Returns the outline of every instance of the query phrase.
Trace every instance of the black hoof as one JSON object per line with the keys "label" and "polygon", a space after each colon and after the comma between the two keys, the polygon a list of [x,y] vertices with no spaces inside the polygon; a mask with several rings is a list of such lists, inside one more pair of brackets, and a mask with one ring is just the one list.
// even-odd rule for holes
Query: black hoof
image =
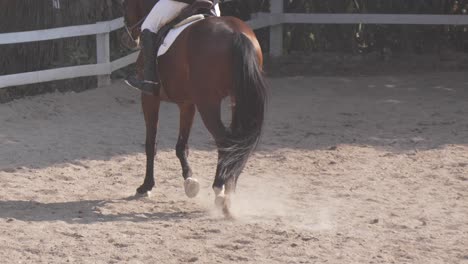
{"label": "black hoof", "polygon": [[138,188],[137,187],[136,193],[137,191],[137,195],[144,195],[151,192],[152,188],[149,188],[143,185],[141,186]]}

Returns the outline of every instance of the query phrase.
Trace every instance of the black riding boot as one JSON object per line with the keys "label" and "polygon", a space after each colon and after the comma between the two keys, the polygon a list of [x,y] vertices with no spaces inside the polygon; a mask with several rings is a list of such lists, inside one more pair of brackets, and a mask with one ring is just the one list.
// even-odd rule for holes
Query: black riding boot
{"label": "black riding boot", "polygon": [[139,80],[135,77],[128,78],[126,81],[127,84],[135,88],[140,90],[145,93],[153,95],[159,95],[160,83],[159,74],[157,70],[157,52],[159,48],[160,42],[158,35],[148,30],[144,30],[141,34],[141,41],[144,66],[144,80]]}

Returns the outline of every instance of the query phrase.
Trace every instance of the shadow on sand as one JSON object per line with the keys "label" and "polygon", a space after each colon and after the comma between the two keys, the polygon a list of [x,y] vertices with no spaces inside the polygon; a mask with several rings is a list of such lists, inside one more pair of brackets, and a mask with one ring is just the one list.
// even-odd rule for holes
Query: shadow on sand
{"label": "shadow on sand", "polygon": [[107,213],[106,207],[117,207],[123,203],[127,203],[138,200],[132,196],[127,198],[110,200],[88,200],[53,203],[44,203],[33,201],[0,201],[0,218],[7,222],[11,222],[16,220],[28,222],[55,221],[62,221],[67,223],[84,224],[103,222],[116,222],[121,221],[134,222],[163,221],[161,222],[188,219],[194,219],[206,216],[206,212],[202,211],[193,211],[187,212],[179,210],[175,212],[148,212],[140,213],[136,212],[116,213]]}

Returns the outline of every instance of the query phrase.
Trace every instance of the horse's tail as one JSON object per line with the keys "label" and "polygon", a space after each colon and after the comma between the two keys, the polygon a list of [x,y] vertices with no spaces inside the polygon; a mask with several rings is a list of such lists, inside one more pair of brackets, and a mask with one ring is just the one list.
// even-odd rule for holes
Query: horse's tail
{"label": "horse's tail", "polygon": [[236,181],[251,154],[258,144],[261,134],[264,121],[264,117],[267,98],[267,85],[258,56],[257,51],[252,42],[247,36],[242,33],[234,33],[232,54],[234,62],[233,67],[233,73],[234,87],[233,94],[235,103],[233,110],[231,128],[227,135],[227,146],[221,149],[223,155],[220,161],[218,168],[224,170],[219,173],[227,180],[233,176]]}

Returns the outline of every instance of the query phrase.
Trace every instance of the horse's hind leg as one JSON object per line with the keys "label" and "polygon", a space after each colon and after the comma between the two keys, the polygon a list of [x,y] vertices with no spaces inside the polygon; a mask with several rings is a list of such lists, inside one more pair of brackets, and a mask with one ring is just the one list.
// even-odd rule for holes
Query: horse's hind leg
{"label": "horse's hind leg", "polygon": [[191,104],[179,104],[180,114],[180,120],[179,135],[176,147],[176,154],[180,161],[182,169],[182,175],[184,179],[184,186],[186,195],[191,198],[195,197],[199,191],[199,184],[197,180],[192,177],[192,171],[188,162],[187,158],[189,153],[188,142],[189,137],[193,122],[195,113],[195,105]]}
{"label": "horse's hind leg", "polygon": [[222,204],[218,204],[222,209],[224,216],[229,219],[233,219],[234,218],[230,210],[231,206],[231,198],[235,191],[237,182],[237,178],[232,177],[227,180],[225,184],[225,188],[224,199],[222,200]]}
{"label": "horse's hind leg", "polygon": [[160,101],[158,97],[142,94],[142,105],[144,116],[146,128],[146,135],[145,150],[147,159],[146,166],[146,170],[144,182],[137,190],[137,195],[144,196],[144,195],[149,196],[150,192],[153,188],[155,184],[154,175],[154,160],[156,152],[156,145],[155,147],[159,113]]}
{"label": "horse's hind leg", "polygon": [[221,103],[213,105],[197,105],[200,114],[205,125],[214,138],[218,148],[218,161],[215,178],[213,185],[213,190],[215,194],[215,204],[222,209],[225,216],[229,218],[233,218],[229,210],[230,202],[229,194],[231,194],[233,190],[233,186],[231,183],[231,179],[228,180],[229,172],[226,171],[226,167],[224,163],[224,158],[227,146],[227,131],[221,119],[220,104]]}

